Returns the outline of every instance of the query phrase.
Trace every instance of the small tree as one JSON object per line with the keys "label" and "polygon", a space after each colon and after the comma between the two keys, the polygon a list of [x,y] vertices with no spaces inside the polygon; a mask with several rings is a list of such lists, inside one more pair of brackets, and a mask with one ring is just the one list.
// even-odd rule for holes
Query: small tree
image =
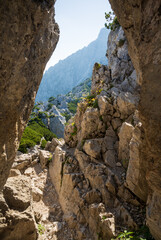
{"label": "small tree", "polygon": [[105,26],[108,30],[109,29],[113,31],[118,27],[120,26],[120,25],[118,21],[117,16],[115,16],[114,12],[108,12],[110,13],[105,13],[105,18],[107,22],[106,24],[105,22]]}

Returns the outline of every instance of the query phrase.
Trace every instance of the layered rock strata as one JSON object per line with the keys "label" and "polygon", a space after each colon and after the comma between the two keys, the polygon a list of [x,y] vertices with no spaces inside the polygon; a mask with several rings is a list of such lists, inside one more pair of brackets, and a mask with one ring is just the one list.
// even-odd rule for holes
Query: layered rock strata
{"label": "layered rock strata", "polygon": [[[138,142],[135,142],[137,132],[141,127],[137,112],[139,85],[136,79],[136,74],[128,53],[127,46],[127,42],[122,28],[118,28],[115,32],[110,32],[108,43],[108,54],[109,67],[95,64],[93,71],[91,95],[82,102],[78,104],[77,113],[68,123],[65,130],[65,137],[66,145],[62,147],[58,146],[55,150],[52,162],[49,168],[51,179],[59,196],[59,200],[67,220],[70,227],[76,229],[76,239],[110,239],[115,236],[124,228],[129,228],[136,229],[143,224],[145,217],[145,205],[141,198],[139,198],[130,191],[134,183],[130,173],[129,167],[133,161],[134,151],[139,149]],[[139,175],[139,169],[135,170]],[[136,144],[135,148],[132,146]],[[139,192],[139,186],[137,190]]]}
{"label": "layered rock strata", "polygon": [[43,1],[38,1],[34,0],[24,1],[20,0],[12,1],[7,0],[0,3],[0,40],[1,44],[0,49],[0,99],[0,160],[0,188],[2,188],[7,178],[15,156],[23,130],[28,120],[41,79],[46,63],[51,55],[57,43],[59,35],[58,25],[54,22],[54,6],[55,0]]}
{"label": "layered rock strata", "polygon": [[[117,16],[119,21],[125,32],[128,41],[129,53],[137,73],[137,78],[140,85],[140,101],[138,106],[140,118],[142,123],[142,130],[138,129],[134,137],[134,142],[140,135],[139,148],[137,151],[137,156],[133,162],[132,168],[134,171],[139,170],[139,174],[133,174],[133,192],[147,202],[147,210],[146,214],[148,226],[155,239],[161,239],[161,166],[160,162],[161,150],[160,144],[161,140],[161,94],[161,29],[161,1],[151,1],[153,0],[141,1],[137,0],[131,1],[110,0],[111,5]],[[135,148],[134,143],[131,143],[131,148]],[[139,190],[135,191],[136,185],[139,186]]]}

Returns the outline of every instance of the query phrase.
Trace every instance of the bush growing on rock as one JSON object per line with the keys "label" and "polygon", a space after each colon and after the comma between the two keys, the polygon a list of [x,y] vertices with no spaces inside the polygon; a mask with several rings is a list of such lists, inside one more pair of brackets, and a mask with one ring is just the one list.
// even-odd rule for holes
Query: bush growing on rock
{"label": "bush growing on rock", "polygon": [[41,119],[37,118],[39,117],[34,117],[36,118],[31,119],[28,124],[29,127],[42,135],[42,137],[44,137],[47,141],[51,141],[53,137],[57,138],[57,136],[53,133],[42,123]]}
{"label": "bush growing on rock", "polygon": [[45,141],[51,141],[53,137],[54,138],[57,138],[57,136],[48,129],[46,127],[38,117],[35,117],[29,121],[28,125],[25,129],[20,142],[19,148],[18,150],[24,153],[27,153],[27,148],[30,148],[40,143],[42,137],[46,138],[45,139],[44,143],[43,140],[41,141],[43,142],[42,147],[45,145]]}
{"label": "bush growing on rock", "polygon": [[116,28],[120,26],[119,22],[118,21],[117,16],[115,16],[114,12],[108,12],[110,13],[105,13],[105,18],[107,22],[106,24],[105,22],[105,26],[106,28],[112,30],[110,31],[115,31]]}
{"label": "bush growing on rock", "polygon": [[41,142],[41,146],[39,146],[43,149],[45,149],[45,147],[47,142],[44,138]]}
{"label": "bush growing on rock", "polygon": [[52,108],[53,104],[50,102],[47,107],[47,111],[48,111]]}
{"label": "bush growing on rock", "polygon": [[77,105],[80,100],[81,99],[76,99],[72,100],[69,104],[68,102],[68,108],[71,113],[75,114],[77,110]]}

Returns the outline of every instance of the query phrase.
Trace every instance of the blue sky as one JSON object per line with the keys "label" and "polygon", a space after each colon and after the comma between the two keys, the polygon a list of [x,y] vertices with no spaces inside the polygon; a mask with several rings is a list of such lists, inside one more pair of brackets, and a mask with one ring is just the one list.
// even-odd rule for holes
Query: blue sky
{"label": "blue sky", "polygon": [[47,69],[66,57],[87,45],[92,41],[96,39],[99,33],[100,29],[104,27],[105,19],[105,12],[110,12],[111,8],[108,0],[57,0],[55,6],[55,10],[56,14],[55,18],[60,28],[60,38],[55,51],[47,64],[46,68]]}

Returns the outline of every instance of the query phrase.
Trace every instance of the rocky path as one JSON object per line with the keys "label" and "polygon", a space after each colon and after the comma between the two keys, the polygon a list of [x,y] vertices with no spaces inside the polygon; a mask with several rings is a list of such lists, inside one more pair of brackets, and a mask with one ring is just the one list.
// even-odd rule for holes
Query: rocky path
{"label": "rocky path", "polygon": [[70,230],[67,225],[67,224],[63,219],[63,213],[59,203],[58,200],[57,194],[52,183],[51,183],[49,174],[48,173],[48,168],[45,168],[43,171],[39,162],[35,166],[27,168],[24,173],[24,175],[26,175],[31,178],[31,182],[33,199],[33,209],[36,221],[38,225],[38,227],[39,235],[38,240],[74,240],[74,239]]}
{"label": "rocky path", "polygon": [[4,188],[3,194],[0,195],[0,239],[3,240],[70,240],[75,240],[74,233],[69,228],[64,218],[63,212],[59,203],[57,194],[53,185],[50,179],[48,165],[52,155],[52,152],[40,150],[39,146],[35,146],[35,149],[30,150],[28,154],[23,154],[18,152],[13,166],[10,172],[10,175]]}

